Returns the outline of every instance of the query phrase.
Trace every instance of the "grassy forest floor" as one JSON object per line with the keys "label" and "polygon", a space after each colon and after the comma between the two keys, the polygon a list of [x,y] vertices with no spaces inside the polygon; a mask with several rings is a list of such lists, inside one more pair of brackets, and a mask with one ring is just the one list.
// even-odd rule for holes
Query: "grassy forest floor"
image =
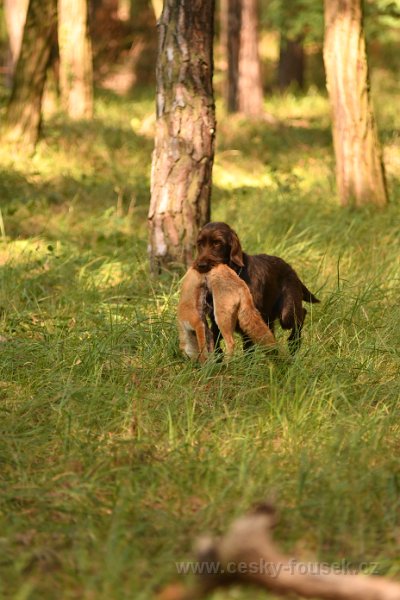
{"label": "grassy forest floor", "polygon": [[[267,97],[266,110],[282,121],[276,126],[226,116],[218,102],[218,144],[214,174],[212,219],[228,221],[238,232],[246,251],[276,253],[291,262],[309,288],[323,300],[307,316],[302,351],[292,360],[283,349],[280,359],[268,360],[260,351],[238,356],[227,365],[192,366],[179,355],[175,319],[179,277],[165,272],[159,281],[149,278],[146,251],[146,221],[151,153],[153,144],[153,92],[143,91],[126,100],[101,91],[96,98],[96,119],[90,123],[69,123],[58,113],[44,123],[44,136],[33,159],[13,156],[6,147],[0,148],[1,243],[0,401],[0,596],[19,599],[150,599],[156,587],[176,579],[175,561],[190,559],[192,540],[203,531],[222,532],[230,520],[264,498],[273,499],[282,514],[275,534],[283,548],[312,560],[369,564],[367,569],[400,577],[400,412],[399,408],[400,288],[400,186],[399,89],[394,73],[378,64],[373,70],[372,87],[389,180],[391,203],[386,211],[365,210],[356,212],[337,207],[328,104],[325,94],[316,90],[305,96]],[[216,593],[213,599],[248,599],[248,591]],[[267,597],[251,591],[251,598]]]}

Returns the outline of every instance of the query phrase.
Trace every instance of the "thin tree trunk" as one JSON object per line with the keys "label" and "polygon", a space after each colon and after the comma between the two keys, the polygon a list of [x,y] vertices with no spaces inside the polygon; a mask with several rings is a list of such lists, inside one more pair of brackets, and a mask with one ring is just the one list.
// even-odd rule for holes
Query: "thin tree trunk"
{"label": "thin tree trunk", "polygon": [[10,59],[8,65],[8,78],[11,85],[13,75],[18,59],[20,51],[22,40],[28,5],[28,0],[4,0],[4,7],[5,19],[9,41],[10,55]]}
{"label": "thin tree trunk", "polygon": [[[228,16],[229,0],[220,0],[219,5],[219,16],[220,38],[220,42],[222,61],[222,69],[226,72],[228,61],[228,54],[227,50],[228,46]],[[224,92],[225,95],[225,89]]]}
{"label": "thin tree trunk", "polygon": [[303,89],[304,85],[304,50],[301,36],[294,40],[290,40],[283,35],[281,35],[280,46],[280,52],[278,70],[278,81],[280,90],[283,91],[293,84],[296,84],[299,89]]}
{"label": "thin tree trunk", "polygon": [[362,20],[362,11],[361,0],[325,0],[325,27],[324,58],[333,122],[333,137],[336,161],[336,174],[338,191],[341,204],[359,206],[370,203],[380,206],[386,205],[388,200],[380,146],[369,93],[368,68]]}
{"label": "thin tree trunk", "polygon": [[221,44],[225,58],[227,75],[224,88],[224,95],[227,108],[229,112],[237,112],[238,108],[239,60],[240,39],[241,17],[241,0],[221,0]]}
{"label": "thin tree trunk", "polygon": [[156,17],[153,4],[150,0],[135,0],[135,5],[131,15],[133,28],[133,41],[130,55],[132,74],[132,86],[136,83],[151,84],[155,84],[155,71],[154,66],[157,60]]}
{"label": "thin tree trunk", "polygon": [[239,111],[248,116],[257,117],[263,113],[263,95],[261,69],[261,65],[258,47],[258,0],[241,0],[242,7],[241,16],[239,63],[238,104]]}
{"label": "thin tree trunk", "polygon": [[21,50],[15,73],[11,97],[8,105],[6,121],[7,137],[10,141],[19,143],[29,148],[33,148],[38,140],[41,118],[41,107],[47,67],[49,62],[52,45],[56,29],[57,17],[57,0],[30,0],[25,25]]}
{"label": "thin tree trunk", "polygon": [[163,12],[159,24],[159,46],[157,64],[157,115],[155,148],[153,153],[149,218],[150,245],[149,249],[152,272],[158,272],[161,267],[176,263],[188,264],[192,260],[198,230],[209,220],[210,210],[211,179],[214,151],[215,123],[215,110],[212,85],[213,63],[213,30],[214,0],[165,0]]}
{"label": "thin tree trunk", "polygon": [[62,103],[69,116],[73,119],[91,118],[93,114],[93,84],[92,51],[87,25],[88,13],[87,0],[58,0],[59,18],[59,29],[60,79],[61,97]]}

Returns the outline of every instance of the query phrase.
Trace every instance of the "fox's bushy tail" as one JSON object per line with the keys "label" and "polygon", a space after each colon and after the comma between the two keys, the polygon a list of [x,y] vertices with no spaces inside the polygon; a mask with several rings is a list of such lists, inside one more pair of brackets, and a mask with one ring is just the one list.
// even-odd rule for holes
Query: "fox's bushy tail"
{"label": "fox's bushy tail", "polygon": [[251,308],[247,306],[243,307],[241,306],[238,313],[238,321],[241,329],[253,342],[268,347],[276,346],[276,340],[274,335],[270,329],[263,320],[260,314],[256,308]]}

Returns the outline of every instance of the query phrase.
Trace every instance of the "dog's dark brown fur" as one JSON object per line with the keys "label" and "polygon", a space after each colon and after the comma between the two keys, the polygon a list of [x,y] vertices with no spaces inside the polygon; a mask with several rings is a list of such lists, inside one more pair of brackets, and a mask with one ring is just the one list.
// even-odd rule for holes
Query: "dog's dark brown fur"
{"label": "dog's dark brown fur", "polygon": [[[301,281],[292,267],[281,258],[264,254],[250,255],[243,252],[237,235],[230,226],[222,222],[211,222],[202,228],[199,234],[197,242],[198,255],[193,267],[202,273],[208,272],[213,266],[221,263],[227,264],[248,284],[256,306],[268,326],[273,330],[275,320],[279,319],[282,328],[291,331],[288,341],[290,350],[293,354],[300,347],[301,331],[307,311],[303,307],[302,302],[318,303],[319,301],[306,287]],[[216,349],[218,346],[219,331],[211,313],[212,327]],[[245,338],[245,347],[251,346],[251,342]]]}

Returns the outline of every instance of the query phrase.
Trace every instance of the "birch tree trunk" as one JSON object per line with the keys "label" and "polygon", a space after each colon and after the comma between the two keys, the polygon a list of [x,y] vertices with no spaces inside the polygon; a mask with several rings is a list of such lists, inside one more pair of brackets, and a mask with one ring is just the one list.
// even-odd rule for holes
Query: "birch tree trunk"
{"label": "birch tree trunk", "polygon": [[370,98],[368,68],[362,20],[362,9],[361,0],[325,0],[325,27],[324,58],[333,122],[333,138],[336,161],[336,173],[337,185],[341,206],[373,204],[384,207],[388,202],[384,170],[379,141]]}
{"label": "birch tree trunk", "polygon": [[261,65],[258,47],[258,0],[241,0],[242,7],[241,14],[240,44],[239,57],[238,105],[239,111],[248,116],[255,117],[262,115],[263,111],[263,95],[261,71]]}
{"label": "birch tree trunk", "polygon": [[149,212],[149,253],[152,272],[159,272],[160,268],[176,263],[189,264],[192,259],[198,231],[209,219],[212,168],[214,155],[215,111],[212,82],[213,68],[213,32],[214,0],[165,0],[163,11],[159,23],[159,44],[156,75],[157,83],[156,101],[157,115],[155,146],[153,154],[151,182],[151,200]]}
{"label": "birch tree trunk", "polygon": [[59,36],[60,74],[61,101],[70,118],[74,119],[91,118],[93,114],[93,77],[91,44],[87,28],[88,13],[87,0],[58,0],[59,20],[58,32]]}
{"label": "birch tree trunk", "polygon": [[30,0],[24,30],[20,54],[15,72],[11,97],[7,108],[6,125],[6,138],[27,148],[33,149],[37,141],[40,129],[42,100],[47,68],[57,24],[57,0]]}

